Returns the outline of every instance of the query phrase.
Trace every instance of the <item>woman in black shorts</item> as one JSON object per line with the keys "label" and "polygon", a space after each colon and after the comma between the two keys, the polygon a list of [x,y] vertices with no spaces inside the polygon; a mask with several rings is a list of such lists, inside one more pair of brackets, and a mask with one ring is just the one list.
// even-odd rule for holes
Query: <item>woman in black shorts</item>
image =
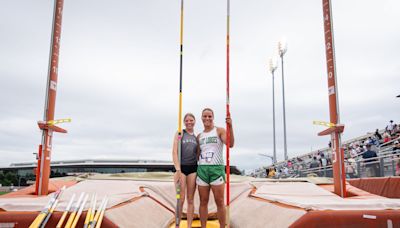
{"label": "woman in black shorts", "polygon": [[178,157],[178,133],[175,134],[173,146],[172,154],[174,165],[176,171],[174,177],[175,186],[179,181],[181,188],[181,196],[179,216],[180,218],[182,214],[182,210],[185,199],[185,194],[187,201],[187,227],[191,227],[194,211],[194,194],[196,189],[197,153],[198,145],[197,138],[194,133],[195,118],[193,114],[187,113],[184,117],[184,122],[185,128],[182,132],[181,155],[180,163]]}

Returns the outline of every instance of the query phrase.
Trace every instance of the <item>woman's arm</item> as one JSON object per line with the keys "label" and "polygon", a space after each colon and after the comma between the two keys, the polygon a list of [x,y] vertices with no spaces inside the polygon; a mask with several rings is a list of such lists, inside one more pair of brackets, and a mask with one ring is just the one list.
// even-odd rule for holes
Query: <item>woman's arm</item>
{"label": "woman's arm", "polygon": [[[226,122],[230,127],[230,147],[231,149],[234,145],[234,140],[235,142],[234,136],[232,124],[232,122],[231,118],[226,118]],[[221,128],[217,127],[217,132],[220,138],[225,145],[226,143],[226,130],[223,128]]]}
{"label": "woman's arm", "polygon": [[199,140],[200,134],[198,134],[196,138],[197,142],[197,161],[199,161],[200,153],[200,145]]}
{"label": "woman's arm", "polygon": [[172,155],[174,166],[177,171],[180,171],[180,166],[178,156],[178,133],[176,133],[174,137],[172,152]]}

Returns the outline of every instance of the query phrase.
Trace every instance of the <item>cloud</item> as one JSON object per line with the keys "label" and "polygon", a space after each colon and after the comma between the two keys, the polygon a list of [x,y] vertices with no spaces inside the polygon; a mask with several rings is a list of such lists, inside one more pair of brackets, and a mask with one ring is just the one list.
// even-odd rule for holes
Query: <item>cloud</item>
{"label": "cloud", "polygon": [[[60,54],[56,118],[72,118],[72,122],[61,125],[69,130],[69,134],[56,134],[54,138],[53,160],[64,160],[82,158],[142,158],[171,160],[171,141],[177,126],[179,78],[179,2],[152,0],[148,1],[101,1],[65,2]],[[288,51],[284,59],[288,156],[294,156],[327,146],[329,138],[316,136],[323,127],[311,125],[313,120],[329,121],[329,116],[323,27],[321,2],[309,1],[260,1],[231,1],[230,73],[231,90],[230,103],[237,145],[232,150],[231,163],[242,169],[253,169],[269,163],[268,158],[260,157],[259,153],[272,154],[272,80],[267,68],[267,61],[276,50],[278,40],[285,35],[288,40]],[[386,126],[388,120],[394,119],[399,113],[396,82],[399,76],[400,64],[397,57],[399,47],[400,32],[393,28],[399,27],[398,1],[367,2],[359,0],[350,2],[340,1],[333,3],[336,61],[341,120],[346,126],[343,138],[346,140]],[[2,108],[0,115],[0,152],[5,156],[0,163],[1,167],[14,162],[32,161],[42,134],[35,123],[43,117],[53,6],[51,2],[34,3],[14,1],[6,3],[0,10],[0,62],[0,101]],[[216,126],[224,126],[226,94],[226,6],[224,1],[203,0],[185,2],[183,53],[183,112],[193,112],[197,118],[196,132],[203,130],[199,112],[206,106],[215,109]],[[275,72],[276,137],[278,160],[283,159],[283,111],[281,67]]]}

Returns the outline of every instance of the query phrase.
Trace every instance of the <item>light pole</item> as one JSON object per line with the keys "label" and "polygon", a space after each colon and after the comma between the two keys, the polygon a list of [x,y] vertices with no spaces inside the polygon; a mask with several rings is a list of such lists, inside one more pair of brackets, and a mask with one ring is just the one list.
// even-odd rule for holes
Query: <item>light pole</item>
{"label": "light pole", "polygon": [[275,104],[274,85],[274,73],[277,68],[277,61],[275,57],[269,59],[269,70],[272,75],[272,91],[273,109],[273,163],[274,165],[277,161],[276,156],[276,147],[275,128]]}
{"label": "light pole", "polygon": [[259,153],[258,155],[266,157],[271,159],[272,164],[274,160],[274,156],[269,155],[267,154],[263,154]]}
{"label": "light pole", "polygon": [[283,104],[283,112],[284,138],[284,159],[287,160],[288,160],[287,150],[287,146],[286,127],[286,123],[285,104],[285,98],[284,79],[284,63],[283,58],[287,50],[287,43],[285,38],[282,38],[278,43],[278,49],[279,55],[281,59],[282,75],[282,86]]}

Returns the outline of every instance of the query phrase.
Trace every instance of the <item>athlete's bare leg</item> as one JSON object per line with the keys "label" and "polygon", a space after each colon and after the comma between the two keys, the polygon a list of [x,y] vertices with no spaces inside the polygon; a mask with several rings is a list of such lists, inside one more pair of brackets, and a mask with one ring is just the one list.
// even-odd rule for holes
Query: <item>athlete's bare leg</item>
{"label": "athlete's bare leg", "polygon": [[208,206],[210,190],[210,186],[198,186],[198,188],[200,199],[200,204],[199,213],[200,217],[201,225],[202,228],[206,228],[207,221],[208,217]]}

